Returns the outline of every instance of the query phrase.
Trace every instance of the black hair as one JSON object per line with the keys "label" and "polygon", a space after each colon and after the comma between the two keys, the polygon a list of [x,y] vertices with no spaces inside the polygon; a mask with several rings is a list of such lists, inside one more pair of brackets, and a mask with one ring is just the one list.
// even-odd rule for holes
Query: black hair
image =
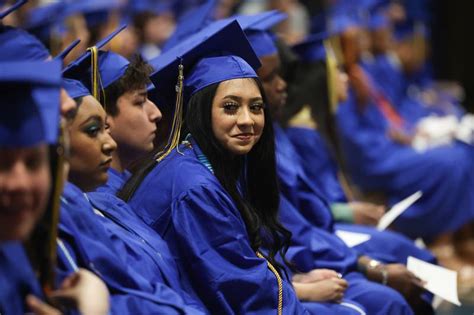
{"label": "black hair", "polygon": [[[232,198],[240,212],[245,223],[251,246],[256,251],[262,247],[268,250],[267,260],[278,269],[282,267],[275,258],[278,253],[284,262],[286,262],[285,255],[290,243],[291,233],[278,222],[279,194],[279,189],[276,171],[275,150],[273,127],[268,107],[264,108],[265,123],[260,140],[247,155],[235,157],[222,147],[212,132],[211,114],[212,104],[219,82],[201,90],[192,96],[187,104],[182,133],[183,138],[189,132],[211,164],[217,179]],[[119,194],[122,199],[129,200],[145,176],[153,169],[157,162],[153,159],[146,162],[134,174]],[[248,79],[255,81],[265,101],[265,96],[263,87],[258,79]]]}
{"label": "black hair", "polygon": [[333,156],[338,162],[340,167],[344,170],[344,161],[342,157],[342,152],[340,147],[336,121],[331,111],[328,86],[327,65],[325,61],[308,62],[304,61],[300,61],[292,66],[294,66],[292,77],[288,79],[288,97],[286,106],[283,109],[281,117],[281,123],[284,127],[288,127],[289,120],[293,117],[305,106],[310,106],[312,120],[317,123],[318,128],[326,142]]}
{"label": "black hair", "polygon": [[135,54],[132,58],[124,74],[120,79],[113,83],[105,89],[105,97],[101,94],[101,104],[103,104],[108,115],[115,116],[119,114],[117,103],[118,98],[126,92],[145,88],[150,81],[149,77],[153,70],[153,69],[139,54]]}

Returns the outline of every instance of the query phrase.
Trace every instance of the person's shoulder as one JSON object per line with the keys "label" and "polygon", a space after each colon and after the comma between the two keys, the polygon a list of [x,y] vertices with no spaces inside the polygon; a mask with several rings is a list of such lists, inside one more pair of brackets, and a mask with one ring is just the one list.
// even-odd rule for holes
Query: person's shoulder
{"label": "person's shoulder", "polygon": [[169,191],[174,197],[194,187],[213,185],[216,185],[218,181],[210,170],[205,165],[200,162],[193,151],[188,148],[182,148],[179,150],[175,150],[168,156],[156,165],[152,171],[147,176],[143,183],[145,187],[158,187],[159,190]]}

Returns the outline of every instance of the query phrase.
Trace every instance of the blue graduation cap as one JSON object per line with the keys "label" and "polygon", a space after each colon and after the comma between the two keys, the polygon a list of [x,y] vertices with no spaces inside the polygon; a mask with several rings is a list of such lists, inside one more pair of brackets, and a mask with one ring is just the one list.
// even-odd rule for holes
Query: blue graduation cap
{"label": "blue graduation cap", "polygon": [[13,4],[13,5],[2,12],[0,12],[0,20],[2,19],[11,13],[16,10],[27,2],[29,0],[20,0]]}
{"label": "blue graduation cap", "polygon": [[240,78],[258,78],[255,71],[261,64],[237,21],[233,20],[226,23],[213,23],[196,34],[188,38],[161,55],[149,61],[156,70],[149,78],[157,88],[158,99],[164,104],[172,104],[174,98],[176,104],[175,113],[173,118],[171,134],[164,150],[157,155],[158,161],[162,159],[178,145],[182,121],[182,115],[183,107],[192,95],[210,85],[229,80]]}
{"label": "blue graduation cap", "polygon": [[293,46],[292,45],[292,50],[296,53],[301,60],[310,62],[323,61],[326,59],[326,53],[325,40],[328,39],[329,35],[327,32],[321,32],[323,33],[309,35],[301,42]]}
{"label": "blue graduation cap", "polygon": [[43,142],[53,144],[57,142],[59,130],[60,104],[61,65],[60,61],[38,62],[10,62],[0,62],[0,92],[2,96],[0,100],[0,147],[20,147],[33,146]]}
{"label": "blue graduation cap", "polygon": [[72,79],[64,78],[62,82],[62,87],[66,90],[70,97],[74,99],[85,96],[91,95],[90,91],[83,85],[80,81]]}
{"label": "blue graduation cap", "polygon": [[255,71],[261,64],[237,21],[222,23],[214,23],[188,38],[161,55],[151,60],[150,63],[156,71],[149,77],[161,95],[168,96],[167,100],[173,99],[174,88],[181,60],[186,74],[184,81],[185,96],[189,98],[194,93],[211,84],[240,77],[257,77]]}
{"label": "blue graduation cap", "polygon": [[50,53],[46,48],[36,37],[21,29],[8,26],[4,26],[0,25],[0,61],[8,61],[45,60],[50,57]]}
{"label": "blue graduation cap", "polygon": [[173,33],[165,43],[162,49],[162,52],[165,52],[192,34],[194,34],[201,30],[206,26],[213,22],[214,18],[214,13],[217,2],[217,0],[207,0],[201,5],[188,11],[181,16],[178,21],[177,26]]}
{"label": "blue graduation cap", "polygon": [[92,93],[92,95],[98,99],[100,99],[100,90],[109,86],[123,76],[129,64],[129,61],[121,55],[108,51],[99,50],[104,46],[113,38],[127,26],[124,25],[99,42],[94,47],[90,48],[82,55],[77,59],[69,64],[64,70],[63,73],[65,77],[81,81]]}
{"label": "blue graduation cap", "polygon": [[72,42],[69,46],[64,49],[64,50],[54,57],[55,60],[64,60],[65,57],[79,44],[81,40],[80,39],[76,39],[76,40]]}
{"label": "blue graduation cap", "polygon": [[123,7],[123,1],[117,0],[79,0],[81,1],[73,0],[65,1],[66,5],[65,14],[66,17],[72,15],[79,14],[83,14],[89,28],[94,27],[102,23],[105,23],[108,19],[109,12],[112,10],[117,10]]}
{"label": "blue graduation cap", "polygon": [[275,10],[254,15],[240,16],[236,17],[243,30],[245,31],[246,35],[258,57],[262,57],[272,55],[277,53],[277,48],[274,42],[274,40],[269,30],[277,24],[286,19],[287,15],[281,12]]}
{"label": "blue graduation cap", "polygon": [[54,2],[50,4],[39,6],[32,9],[28,12],[26,22],[23,26],[26,30],[40,39],[45,45],[49,46],[49,42],[51,41],[52,34],[59,34],[64,31],[64,26],[62,25],[64,18],[65,3],[61,1],[57,2]]}
{"label": "blue graduation cap", "polygon": [[366,8],[368,15],[367,27],[371,30],[377,30],[388,27],[390,26],[390,22],[386,14],[386,10],[390,2],[386,0],[371,0],[368,4]]}

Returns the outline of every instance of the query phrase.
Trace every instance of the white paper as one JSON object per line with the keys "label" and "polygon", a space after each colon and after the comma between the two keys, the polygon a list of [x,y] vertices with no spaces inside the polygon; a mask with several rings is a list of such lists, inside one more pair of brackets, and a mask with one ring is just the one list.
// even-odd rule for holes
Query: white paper
{"label": "white paper", "polygon": [[407,261],[407,269],[412,272],[421,279],[426,282],[425,289],[442,298],[456,305],[460,306],[461,304],[458,297],[457,286],[457,272],[432,264],[426,262],[410,256]]}
{"label": "white paper", "polygon": [[387,212],[383,216],[379,221],[377,228],[379,230],[384,230],[399,216],[406,210],[423,195],[421,191],[418,191],[401,201],[396,204]]}
{"label": "white paper", "polygon": [[353,247],[363,243],[367,241],[371,238],[371,235],[369,234],[354,232],[340,230],[336,230],[335,233],[348,247]]}

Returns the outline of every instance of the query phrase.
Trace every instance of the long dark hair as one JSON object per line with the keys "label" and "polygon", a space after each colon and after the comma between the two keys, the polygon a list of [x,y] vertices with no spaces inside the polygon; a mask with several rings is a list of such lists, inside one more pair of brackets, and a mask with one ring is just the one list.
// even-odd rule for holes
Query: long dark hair
{"label": "long dark hair", "polygon": [[294,67],[293,75],[288,81],[288,98],[286,106],[282,111],[281,122],[284,127],[287,127],[289,120],[301,110],[303,106],[309,105],[312,119],[317,123],[318,129],[321,133],[334,157],[339,163],[342,168],[344,164],[342,158],[342,154],[338,140],[337,125],[330,107],[328,88],[327,66],[325,61],[309,62],[299,61]]}
{"label": "long dark hair", "polygon": [[[214,174],[220,183],[233,199],[243,218],[252,248],[256,251],[262,247],[268,250],[267,260],[278,269],[282,267],[275,258],[278,253],[285,263],[285,254],[290,243],[291,233],[278,222],[279,190],[276,169],[274,136],[269,109],[264,109],[265,123],[260,140],[246,156],[235,157],[223,148],[214,135],[212,128],[212,104],[219,82],[201,90],[191,97],[186,107],[182,136],[185,136],[190,133],[212,166]],[[156,165],[156,160],[146,162],[135,173],[119,194],[122,199],[129,200],[144,178]],[[264,91],[259,79],[248,79],[255,81],[265,101]]]}

